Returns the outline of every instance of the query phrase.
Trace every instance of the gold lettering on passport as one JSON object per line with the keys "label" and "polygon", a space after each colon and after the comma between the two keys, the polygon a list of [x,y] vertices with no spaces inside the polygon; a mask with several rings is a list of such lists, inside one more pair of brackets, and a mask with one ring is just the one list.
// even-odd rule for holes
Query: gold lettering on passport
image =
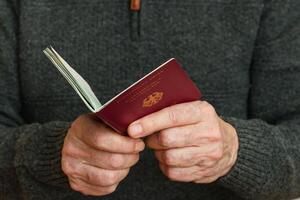
{"label": "gold lettering on passport", "polygon": [[163,96],[163,92],[154,92],[143,100],[143,104],[142,107],[150,107],[154,105],[160,101],[161,100]]}

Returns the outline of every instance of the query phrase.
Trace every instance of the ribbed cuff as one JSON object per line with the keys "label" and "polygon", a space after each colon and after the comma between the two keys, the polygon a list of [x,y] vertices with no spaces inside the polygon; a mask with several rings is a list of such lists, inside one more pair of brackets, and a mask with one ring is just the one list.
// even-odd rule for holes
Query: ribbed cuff
{"label": "ribbed cuff", "polygon": [[46,124],[34,124],[24,127],[20,128],[21,136],[16,145],[16,151],[15,164],[17,167],[21,165],[26,167],[29,173],[39,181],[48,184],[56,186],[64,187],[68,187],[68,179],[64,174],[61,169],[61,152],[63,144],[67,131],[71,124],[67,122],[51,122]]}
{"label": "ribbed cuff", "polygon": [[274,148],[276,145],[272,139],[271,130],[270,126],[266,123],[260,120],[244,120],[233,118],[222,117],[225,121],[231,124],[236,130],[238,135],[239,141],[239,145],[237,161],[228,174],[220,178],[217,183],[222,185],[224,187],[229,189],[245,199],[252,199],[260,193],[264,185],[268,181],[268,176],[273,168],[271,160],[274,153]]}

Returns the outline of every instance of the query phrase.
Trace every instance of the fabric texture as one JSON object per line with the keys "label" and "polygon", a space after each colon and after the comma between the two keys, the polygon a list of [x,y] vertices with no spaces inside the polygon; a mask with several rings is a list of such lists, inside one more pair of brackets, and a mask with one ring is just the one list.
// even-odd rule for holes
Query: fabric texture
{"label": "fabric texture", "polygon": [[[13,0],[0,0],[0,199],[109,199],[117,200],[162,199],[166,200],[193,199],[225,200],[252,199],[291,199],[300,196],[300,14],[300,0],[171,0],[141,0],[141,11],[130,11],[130,1],[120,0],[63,0],[33,0],[29,1]],[[228,174],[211,184],[201,184],[174,182],[169,180],[161,173],[152,151],[147,149],[141,153],[140,161],[131,170],[128,176],[120,184],[114,193],[103,197],[87,197],[71,189],[60,165],[61,151],[64,139],[71,122],[81,114],[89,112],[77,95],[42,53],[43,48],[51,44],[90,84],[101,102],[104,103],[157,66],[173,56],[178,60],[204,94],[204,99],[211,103],[222,118],[236,128],[239,138],[239,146],[237,162]]]}

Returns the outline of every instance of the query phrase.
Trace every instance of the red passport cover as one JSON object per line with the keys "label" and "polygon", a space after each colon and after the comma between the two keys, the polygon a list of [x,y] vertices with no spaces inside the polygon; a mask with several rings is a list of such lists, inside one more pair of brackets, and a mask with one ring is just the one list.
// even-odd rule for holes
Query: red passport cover
{"label": "red passport cover", "polygon": [[121,134],[126,135],[129,124],[140,118],[149,114],[160,110],[164,108],[175,104],[197,100],[199,100],[202,96],[200,91],[189,77],[187,74],[176,60],[177,59],[172,58],[129,87],[104,105],[95,115],[98,117],[115,130]]}

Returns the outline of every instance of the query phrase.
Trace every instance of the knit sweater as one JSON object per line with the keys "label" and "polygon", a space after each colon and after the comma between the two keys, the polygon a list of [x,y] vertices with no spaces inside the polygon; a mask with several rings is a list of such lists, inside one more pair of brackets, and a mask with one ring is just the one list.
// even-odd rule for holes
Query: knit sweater
{"label": "knit sweater", "polygon": [[[123,200],[190,199],[212,200],[265,199],[289,199],[300,196],[300,13],[300,0],[142,0],[140,11],[130,11],[128,0],[0,0],[0,199],[75,199]],[[146,149],[141,153],[139,162],[132,168],[129,174],[120,184],[114,193],[101,197],[87,197],[71,189],[67,178],[61,170],[61,152],[64,138],[71,122],[81,114],[89,112],[77,95],[41,52],[49,44],[53,45],[62,55],[91,85],[97,96],[104,103],[131,84],[163,62],[172,57],[176,57],[204,95],[204,99],[213,105],[220,116],[235,127],[239,140],[238,159],[228,174],[209,184],[175,182],[167,179],[161,172],[152,150]]]}

